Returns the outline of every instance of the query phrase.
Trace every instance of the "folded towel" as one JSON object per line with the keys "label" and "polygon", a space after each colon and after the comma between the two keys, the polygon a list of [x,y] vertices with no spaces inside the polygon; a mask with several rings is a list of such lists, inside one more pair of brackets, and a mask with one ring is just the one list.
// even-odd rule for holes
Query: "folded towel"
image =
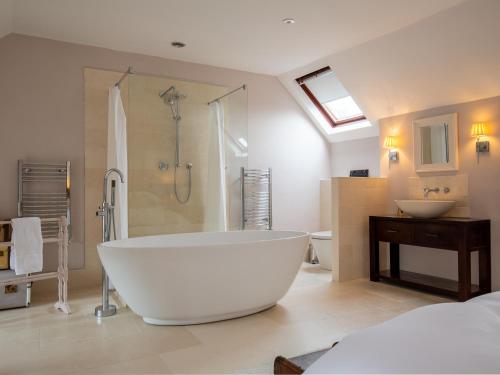
{"label": "folded towel", "polygon": [[13,228],[11,241],[13,245],[11,248],[10,267],[15,270],[16,275],[20,275],[30,273],[41,272],[43,268],[43,243],[41,229],[41,222],[39,217],[28,217],[12,219],[12,228]]}

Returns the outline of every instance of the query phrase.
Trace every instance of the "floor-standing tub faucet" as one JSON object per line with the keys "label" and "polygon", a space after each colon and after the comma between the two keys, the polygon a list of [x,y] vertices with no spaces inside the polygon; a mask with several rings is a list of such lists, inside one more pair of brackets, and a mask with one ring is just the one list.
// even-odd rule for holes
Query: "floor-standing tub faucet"
{"label": "floor-standing tub faucet", "polygon": [[[111,168],[105,171],[103,182],[103,200],[101,205],[95,215],[101,217],[102,221],[102,233],[103,231],[102,242],[108,242],[111,238],[111,232],[114,227],[114,209],[115,205],[114,192],[115,185],[113,180],[112,186],[111,201],[108,202],[107,192],[108,190],[108,178],[112,173],[116,173],[119,176],[121,184],[125,182],[123,174],[119,169]],[[104,267],[102,267],[102,305],[95,307],[95,316],[99,318],[111,316],[116,314],[116,306],[109,304],[109,279],[105,271]]]}

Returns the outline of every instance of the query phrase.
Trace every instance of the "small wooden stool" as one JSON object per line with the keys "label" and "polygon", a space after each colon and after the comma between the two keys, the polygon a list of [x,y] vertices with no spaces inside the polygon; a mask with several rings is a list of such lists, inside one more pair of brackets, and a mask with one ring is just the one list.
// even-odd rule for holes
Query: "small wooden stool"
{"label": "small wooden stool", "polygon": [[[302,374],[309,366],[330,349],[322,350],[295,357],[288,359],[282,356],[276,357],[274,363],[274,374]],[[332,349],[337,343],[336,341],[332,346]]]}

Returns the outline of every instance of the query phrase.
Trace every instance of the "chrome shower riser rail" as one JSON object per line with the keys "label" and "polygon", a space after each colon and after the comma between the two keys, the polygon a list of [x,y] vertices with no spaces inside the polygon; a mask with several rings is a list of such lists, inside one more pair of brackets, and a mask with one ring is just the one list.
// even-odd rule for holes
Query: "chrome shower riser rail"
{"label": "chrome shower riser rail", "polygon": [[[176,90],[175,86],[172,86],[167,89],[160,92],[159,95],[165,103],[169,105],[172,113],[172,117],[175,122],[175,148],[174,179],[174,194],[178,203],[184,204],[188,202],[191,196],[192,184],[192,163],[182,163],[181,158],[180,120],[181,121],[179,101],[187,97]],[[184,200],[180,195],[177,188],[177,177],[178,169],[183,168],[184,166],[188,174],[188,192]]]}

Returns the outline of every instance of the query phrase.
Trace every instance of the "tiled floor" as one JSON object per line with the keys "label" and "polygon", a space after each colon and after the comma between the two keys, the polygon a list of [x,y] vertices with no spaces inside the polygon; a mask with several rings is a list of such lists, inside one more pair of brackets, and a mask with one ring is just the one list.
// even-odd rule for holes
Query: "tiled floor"
{"label": "tiled floor", "polygon": [[68,316],[53,310],[51,300],[37,302],[29,309],[0,311],[0,373],[58,374],[131,373],[272,373],[272,360],[277,355],[293,356],[327,347],[349,333],[385,320],[419,306],[445,301],[441,298],[366,280],[338,283],[330,283],[330,273],[319,270],[317,266],[304,265],[288,294],[277,306],[261,313],[243,318],[216,323],[182,327],[161,327],[148,325],[128,309],[120,310],[119,314],[98,323],[92,313],[99,300],[98,290],[73,293],[70,300],[73,314]]}

